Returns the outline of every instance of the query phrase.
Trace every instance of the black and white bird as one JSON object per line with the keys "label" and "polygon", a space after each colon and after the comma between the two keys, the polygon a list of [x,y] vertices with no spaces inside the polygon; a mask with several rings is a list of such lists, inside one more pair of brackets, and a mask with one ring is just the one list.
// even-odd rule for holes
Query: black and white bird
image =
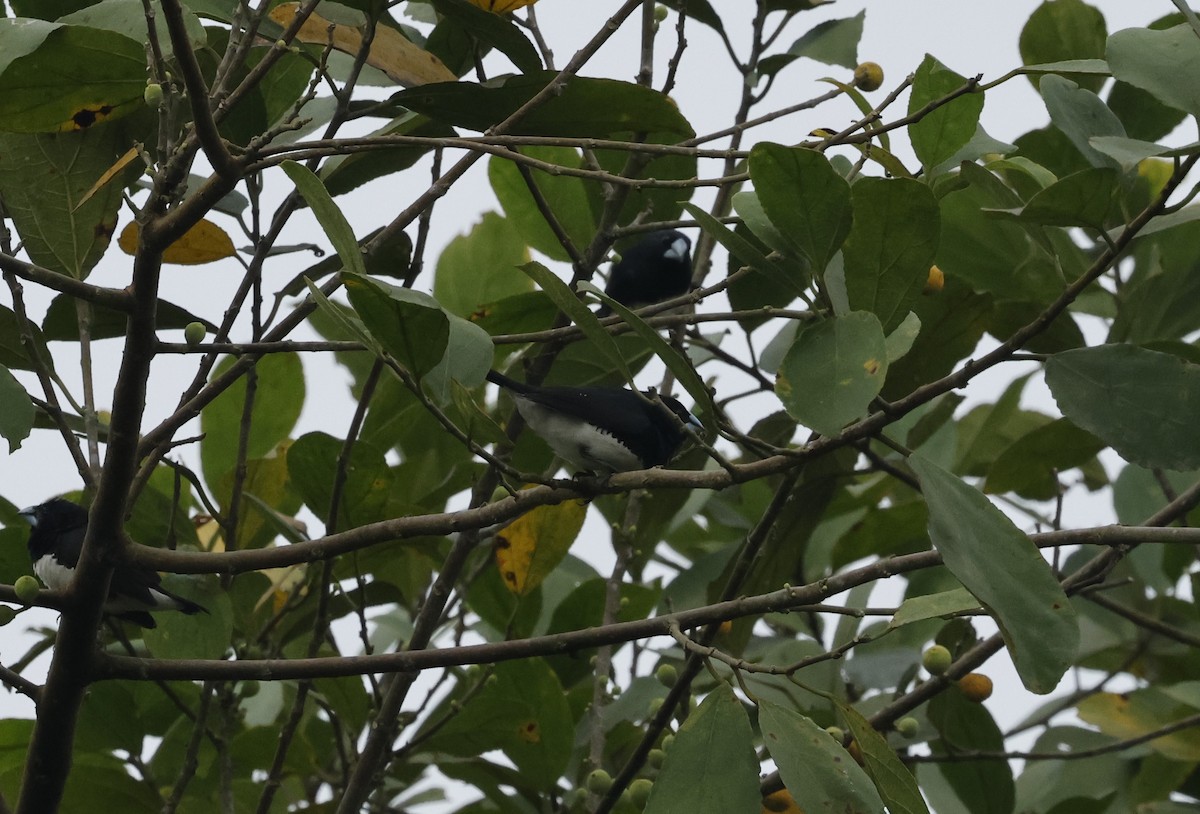
{"label": "black and white bird", "polygon": [[[616,301],[630,308],[636,308],[660,302],[684,294],[690,289],[692,281],[691,240],[677,230],[661,230],[650,234],[626,250],[611,268],[606,293]],[[602,308],[602,313],[607,313],[608,308]]]}
{"label": "black and white bird", "polygon": [[488,371],[488,380],[511,393],[518,409],[530,429],[544,440],[563,459],[581,471],[602,474],[639,470],[667,464],[678,450],[685,437],[684,426],[700,427],[700,422],[677,400],[669,396],[655,396],[646,391],[649,402],[629,389],[609,387],[578,387],[534,386],[516,381],[495,371]]}
{"label": "black and white bird", "polygon": [[[28,546],[34,572],[48,588],[62,592],[69,586],[80,557],[88,520],[88,511],[81,506],[62,498],[54,498],[42,504],[21,510],[19,514],[32,525]],[[172,609],[188,614],[208,611],[203,606],[172,593],[161,585],[161,578],[156,571],[125,562],[113,572],[110,583],[109,597],[104,606],[104,612],[147,628],[157,627],[150,611]]]}

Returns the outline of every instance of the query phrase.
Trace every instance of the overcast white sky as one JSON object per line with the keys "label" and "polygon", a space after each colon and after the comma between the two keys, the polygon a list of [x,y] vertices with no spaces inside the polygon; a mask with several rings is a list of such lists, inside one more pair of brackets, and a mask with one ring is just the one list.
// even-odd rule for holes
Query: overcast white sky
{"label": "overcast white sky", "polygon": [[[1038,3],[1031,0],[879,0],[842,0],[800,16],[778,43],[784,49],[812,24],[828,19],[851,17],[866,8],[865,30],[858,58],[881,63],[886,75],[884,87],[869,97],[879,99],[930,52],[957,73],[995,78],[1020,64],[1017,45],[1020,29]],[[706,26],[688,24],[689,42],[674,97],[699,134],[728,126],[739,90],[722,46]],[[33,504],[80,485],[56,434],[38,430],[20,450],[0,462],[0,493],[19,505]],[[168,268],[163,275],[163,296],[217,322],[242,269],[233,263]],[[618,3],[541,0],[537,13],[560,66],[596,31]],[[487,184],[483,161],[438,204],[427,262],[429,270],[444,244],[476,222],[482,212],[498,208]],[[359,236],[384,223],[426,187],[427,163],[419,169],[376,183],[340,200]],[[1026,79],[1018,79],[988,94],[982,122],[992,136],[1007,141],[1048,121],[1044,109]],[[345,377],[327,365],[310,369],[309,395],[297,434],[321,428],[336,435],[343,432],[352,408],[344,388]],[[830,87],[817,81],[822,75],[848,80],[849,71],[801,59],[784,70],[760,114],[824,93]],[[749,143],[762,138],[794,143],[818,126],[843,127],[858,116],[850,102],[842,101],[753,132]],[[190,379],[195,365],[176,356],[155,364],[146,427],[172,411],[180,388]],[[585,75],[632,79],[638,68],[638,38],[633,24],[613,38],[584,71]],[[1094,4],[1105,14],[1110,32],[1145,23],[1175,10],[1170,0],[1097,0]],[[52,612],[29,613],[0,632],[0,661],[11,662],[27,646],[14,635],[29,624],[54,624]],[[119,340],[107,340],[98,347],[98,406],[107,407],[119,356]],[[748,0],[711,0],[725,17],[733,43],[744,53],[748,26]],[[120,287],[128,281],[129,259],[113,246],[90,280]],[[303,255],[269,265],[267,285],[282,283],[312,261]],[[320,231],[308,220],[299,216],[281,243],[311,241]],[[658,85],[673,45],[673,16],[663,27],[656,78]],[[29,715],[32,708],[20,696],[0,694],[0,715]],[[267,198],[276,201],[289,188],[280,172],[267,180],[277,192]],[[35,314],[49,301],[26,287]],[[71,351],[59,342],[51,350]],[[498,64],[491,73],[508,70]]]}

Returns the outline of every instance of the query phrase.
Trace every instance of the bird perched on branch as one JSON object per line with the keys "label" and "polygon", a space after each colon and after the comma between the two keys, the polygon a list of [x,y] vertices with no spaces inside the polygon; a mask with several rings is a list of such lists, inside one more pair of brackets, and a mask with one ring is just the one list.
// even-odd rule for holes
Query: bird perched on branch
{"label": "bird perched on branch", "polygon": [[516,381],[495,371],[488,371],[488,380],[511,393],[519,411],[531,430],[543,439],[562,458],[581,471],[608,474],[665,465],[677,452],[685,437],[684,426],[700,427],[700,422],[676,399],[646,391],[644,397],[627,388],[535,386]]}
{"label": "bird perched on branch", "polygon": [[[624,252],[611,269],[605,293],[630,309],[656,303],[684,294],[690,289],[692,280],[691,240],[677,230],[661,230],[650,234]],[[606,314],[610,310],[602,306],[601,313]]]}
{"label": "bird perched on branch", "polygon": [[[60,592],[69,586],[80,557],[88,520],[88,511],[82,507],[62,498],[55,498],[42,504],[21,510],[19,514],[32,525],[28,546],[35,573],[47,587]],[[157,627],[150,611],[172,609],[188,614],[208,611],[203,606],[172,593],[161,585],[161,578],[156,571],[129,563],[123,563],[113,571],[104,612],[147,628]]]}

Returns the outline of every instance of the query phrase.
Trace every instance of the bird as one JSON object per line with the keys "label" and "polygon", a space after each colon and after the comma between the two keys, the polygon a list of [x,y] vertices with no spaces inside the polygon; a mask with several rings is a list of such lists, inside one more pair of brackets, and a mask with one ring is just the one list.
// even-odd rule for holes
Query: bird
{"label": "bird", "polygon": [[[691,240],[678,230],[660,230],[650,234],[632,246],[612,265],[606,290],[609,297],[630,308],[636,308],[660,302],[685,293],[690,289],[692,281]],[[601,314],[607,314],[610,309],[602,305]]]}
{"label": "bird", "polygon": [[684,426],[701,427],[700,422],[676,399],[645,391],[646,399],[628,388],[539,386],[525,384],[490,369],[487,380],[512,393],[518,410],[531,430],[543,439],[559,456],[582,472],[609,474],[666,465],[679,449],[685,437]]}
{"label": "bird", "polygon": [[[32,526],[27,544],[34,572],[49,589],[64,591],[69,585],[80,557],[88,520],[88,511],[81,506],[62,498],[55,498],[41,504],[23,509],[18,514]],[[103,609],[105,614],[118,617],[146,628],[156,628],[156,622],[149,611],[173,609],[189,615],[209,611],[203,606],[179,596],[164,588],[156,571],[126,562],[116,568],[111,577],[109,595]]]}

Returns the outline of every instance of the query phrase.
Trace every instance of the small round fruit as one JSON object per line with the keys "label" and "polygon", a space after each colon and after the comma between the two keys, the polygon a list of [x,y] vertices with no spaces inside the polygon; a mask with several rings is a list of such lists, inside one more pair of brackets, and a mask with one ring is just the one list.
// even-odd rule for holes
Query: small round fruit
{"label": "small round fruit", "polygon": [[943,290],[945,282],[944,274],[937,265],[931,265],[926,282],[923,288],[923,293],[927,295],[936,294]]}
{"label": "small round fruit", "polygon": [[661,749],[665,751],[669,751],[675,740],[675,735],[667,735],[662,739],[661,744]]}
{"label": "small round fruit", "polygon": [[861,748],[856,740],[852,740],[846,748],[850,755],[860,766],[864,766],[865,763]]}
{"label": "small round fruit", "polygon": [[258,680],[250,679],[241,682],[240,689],[240,695],[244,698],[250,698],[255,696],[261,691],[261,685]]}
{"label": "small round fruit", "polygon": [[920,727],[919,723],[916,718],[909,716],[898,719],[895,723],[895,729],[898,734],[905,738],[910,739],[916,737],[919,731]]}
{"label": "small round fruit", "polygon": [[651,749],[647,755],[647,763],[651,768],[658,769],[662,767],[666,754],[665,750],[661,749]]}
{"label": "small round fruit", "polygon": [[164,92],[161,84],[155,83],[148,83],[145,88],[143,96],[145,104],[151,107],[157,107],[162,104],[164,97]]}
{"label": "small round fruit", "polygon": [[582,788],[574,788],[564,797],[564,803],[568,809],[575,808],[584,804],[588,795],[587,790]]}
{"label": "small round fruit", "polygon": [[628,789],[634,806],[640,809],[644,807],[650,795],[651,790],[654,782],[646,778],[639,778],[632,781]]}
{"label": "small round fruit", "polygon": [[970,673],[959,680],[958,684],[964,695],[968,700],[979,703],[990,697],[993,691],[993,681],[985,675],[980,673]]}
{"label": "small round fruit", "polygon": [[874,62],[863,62],[854,69],[853,82],[858,89],[865,91],[874,91],[882,85],[884,78],[882,66]]}
{"label": "small round fruit", "polygon": [[844,741],[845,735],[844,731],[839,726],[830,726],[826,727],[825,731],[840,744]]}
{"label": "small round fruit", "polygon": [[595,769],[587,777],[586,782],[586,786],[589,791],[598,795],[607,793],[613,784],[613,780],[607,771],[600,769]]}
{"label": "small round fruit", "polygon": [[655,677],[663,686],[670,688],[676,685],[678,678],[678,673],[675,666],[668,664],[660,664],[656,670]]}
{"label": "small round fruit", "polygon": [[762,800],[762,811],[765,812],[784,814],[787,812],[795,812],[799,810],[794,798],[785,787],[766,796]]}
{"label": "small round fruit", "polygon": [[719,623],[718,633],[723,636],[731,634],[733,624],[731,620],[726,620]]}
{"label": "small round fruit", "polygon": [[24,604],[29,605],[36,601],[40,588],[40,584],[36,578],[30,575],[23,575],[17,579],[14,585],[14,590],[18,599]]}
{"label": "small round fruit", "polygon": [[184,330],[184,338],[187,345],[192,346],[198,345],[206,336],[207,330],[204,324],[198,321],[194,321],[187,324]]}
{"label": "small round fruit", "polygon": [[953,660],[952,655],[947,647],[941,645],[933,645],[924,652],[922,659],[922,666],[932,675],[942,675],[950,666]]}
{"label": "small round fruit", "polygon": [[657,23],[661,23],[666,20],[669,14],[669,10],[667,6],[660,4],[656,4],[654,11],[654,21]]}

